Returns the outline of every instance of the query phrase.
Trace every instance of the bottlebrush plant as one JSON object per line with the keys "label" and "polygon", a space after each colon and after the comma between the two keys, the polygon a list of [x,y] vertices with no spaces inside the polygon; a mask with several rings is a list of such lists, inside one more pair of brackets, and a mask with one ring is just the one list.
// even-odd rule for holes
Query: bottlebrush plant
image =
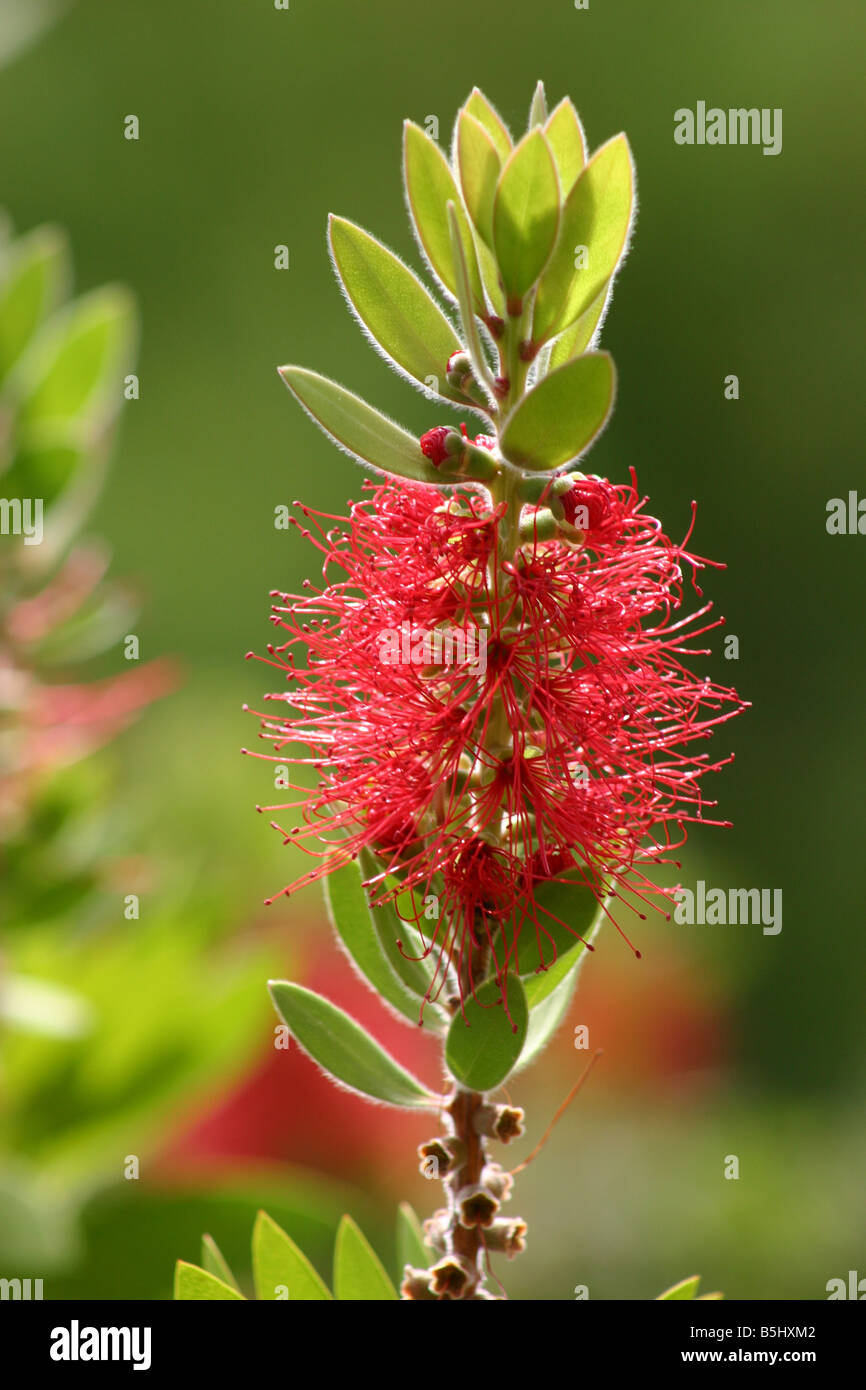
{"label": "bottlebrush plant", "polygon": [[[499,1099],[505,1082],[537,1056],[566,1014],[582,966],[604,921],[625,935],[622,918],[652,905],[666,914],[670,895],[647,876],[684,842],[689,822],[710,819],[701,779],[725,763],[700,750],[715,727],[742,708],[736,693],[693,674],[682,660],[714,625],[708,602],[680,617],[685,579],[709,563],[670,538],[647,512],[635,478],[616,484],[577,465],[610,416],[616,383],[612,359],[594,347],[632,229],[635,181],[628,141],[618,134],[587,160],[582,126],[568,98],[549,113],[540,83],[531,103],[528,132],[515,142],[490,102],[476,88],[457,115],[450,161],[417,124],[405,126],[404,173],[407,202],[420,251],[454,314],[442,310],[415,274],[373,236],[343,218],[331,217],[328,240],[337,276],[361,328],[388,363],[438,405],[477,420],[471,428],[436,419],[419,439],[334,382],[298,365],[279,369],[291,393],[334,443],[376,472],[344,519],[301,508],[301,531],[319,553],[323,582],[277,598],[272,618],[281,635],[265,659],[286,679],[262,728],[273,762],[297,769],[276,825],[313,863],[284,893],[321,878],[338,940],[387,1007],[442,1039],[446,1093],[434,1096],[338,1008],[295,982],[271,982],[272,1001],[299,1045],[340,1084],[386,1104],[429,1111],[442,1127],[419,1151],[424,1173],[442,1179],[445,1200],[410,1242],[399,1290],[406,1300],[493,1299],[489,1257],[523,1250],[526,1224],[506,1211],[513,1179],[489,1151],[523,1133],[524,1113]],[[383,1298],[383,1270],[350,1226],[339,1237],[334,1274],[338,1297]],[[260,1297],[324,1297],[285,1243],[280,1278],[257,1278]],[[180,1266],[178,1297],[236,1297],[212,1257],[206,1271]],[[696,1279],[663,1296],[696,1297]]]}

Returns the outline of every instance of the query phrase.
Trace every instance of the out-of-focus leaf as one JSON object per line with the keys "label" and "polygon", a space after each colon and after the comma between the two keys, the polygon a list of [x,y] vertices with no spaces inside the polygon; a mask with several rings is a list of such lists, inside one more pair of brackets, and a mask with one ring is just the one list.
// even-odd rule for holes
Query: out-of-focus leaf
{"label": "out-of-focus leaf", "polygon": [[567,198],[585,164],[586,155],[584,134],[577,112],[570,99],[565,97],[549,116],[544,128],[556,162],[562,197]]}
{"label": "out-of-focus leaf", "polygon": [[700,1282],[700,1276],[693,1276],[683,1280],[668,1289],[657,1297],[656,1301],[685,1300],[695,1299]]}
{"label": "out-of-focus leaf", "polygon": [[528,1009],[523,987],[518,977],[510,974],[507,978],[508,1013],[501,1002],[502,992],[497,981],[488,979],[465,1003],[465,1013],[458,1012],[452,1021],[446,1045],[446,1063],[452,1075],[466,1089],[482,1092],[493,1090],[505,1080],[517,1061],[525,1040],[528,1023]]}
{"label": "out-of-focus leaf", "polygon": [[268,986],[276,1008],[301,1047],[318,1064],[349,1088],[398,1107],[412,1109],[433,1107],[437,1102],[421,1083],[403,1068],[350,1017],[326,999],[295,983],[284,981],[271,981]]}
{"label": "out-of-focus leaf", "polygon": [[403,1202],[399,1205],[397,1224],[397,1247],[398,1269],[401,1278],[405,1266],[410,1265],[415,1268],[422,1269],[428,1268],[434,1259],[434,1251],[426,1242],[420,1220],[409,1203]]}
{"label": "out-of-focus leaf", "polygon": [[418,241],[433,271],[447,291],[456,298],[457,292],[456,268],[453,261],[447,205],[451,200],[457,206],[461,238],[468,267],[474,313],[483,318],[487,312],[472,232],[451,170],[443,153],[424,131],[412,122],[406,122],[404,129],[404,174],[407,199]]}
{"label": "out-of-focus leaf", "polygon": [[457,159],[464,199],[471,218],[480,235],[488,245],[492,244],[492,219],[494,198],[501,170],[501,159],[493,140],[481,124],[464,109],[458,118],[457,137]]}
{"label": "out-of-focus leaf", "polygon": [[329,223],[329,238],[335,266],[346,294],[358,318],[373,340],[392,363],[423,386],[430,375],[440,382],[438,394],[452,401],[463,403],[463,395],[449,386],[445,378],[446,363],[460,344],[452,326],[420,281],[393,253],[362,229],[347,220],[332,216]]}
{"label": "out-of-focus leaf", "polygon": [[128,291],[120,286],[107,286],[76,300],[50,321],[28,358],[28,391],[22,403],[23,418],[27,421],[70,420],[80,416],[101,425],[100,415],[118,410],[123,398],[123,368],[128,366],[134,340],[135,322],[134,303]]}
{"label": "out-of-focus leaf", "polygon": [[553,470],[578,457],[601,431],[611,412],[615,390],[615,373],[612,360],[606,352],[586,353],[549,373],[520,401],[506,421],[500,444],[503,455],[512,463],[529,470]]}
{"label": "out-of-focus leaf", "polygon": [[510,298],[521,299],[540,277],[556,242],[560,213],[558,180],[551,150],[541,129],[536,127],[516,146],[502,170],[494,199],[493,216],[493,238],[496,257],[505,290]]}
{"label": "out-of-focus leaf", "polygon": [[207,1271],[184,1261],[178,1261],[175,1270],[174,1299],[182,1301],[245,1301],[238,1291]]}
{"label": "out-of-focus leaf", "polygon": [[29,344],[40,325],[59,305],[68,289],[71,278],[68,245],[65,235],[59,228],[44,225],[16,242],[0,290],[0,381],[4,380]]}
{"label": "out-of-focus leaf", "polygon": [[6,1027],[51,1038],[70,1039],[83,1036],[92,1025],[92,1011],[85,1000],[71,991],[47,981],[7,973],[0,982],[0,1019]]}
{"label": "out-of-focus leaf", "polygon": [[274,1300],[277,1296],[277,1290],[286,1287],[290,1301],[324,1301],[332,1299],[329,1290],[308,1259],[282,1229],[263,1211],[259,1211],[254,1227],[252,1244],[254,1281],[257,1299],[263,1301]]}
{"label": "out-of-focus leaf", "polygon": [[427,483],[440,483],[440,479],[421,451],[418,440],[358,397],[333,381],[305,368],[291,365],[279,368],[279,374],[298,401],[329,438],[353,457],[383,472]]}
{"label": "out-of-focus leaf", "polygon": [[398,1295],[381,1262],[354,1221],[348,1216],[344,1216],[337,1232],[334,1267],[334,1286],[336,1298],[342,1301],[398,1301]]}
{"label": "out-of-focus leaf", "polygon": [[621,133],[599,149],[581,173],[565,202],[557,247],[539,283],[535,305],[532,334],[535,343],[542,343],[566,327],[584,313],[613,275],[625,249],[631,222],[633,202],[633,172],[628,140]]}
{"label": "out-of-focus leaf", "polygon": [[230,1268],[215,1241],[208,1233],[202,1237],[201,1261],[204,1270],[235,1290],[240,1295],[241,1290]]}
{"label": "out-of-focus leaf", "polygon": [[79,431],[65,427],[43,431],[27,431],[20,440],[9,468],[3,476],[3,493],[7,498],[41,498],[46,511],[78,476],[88,459],[88,451]]}

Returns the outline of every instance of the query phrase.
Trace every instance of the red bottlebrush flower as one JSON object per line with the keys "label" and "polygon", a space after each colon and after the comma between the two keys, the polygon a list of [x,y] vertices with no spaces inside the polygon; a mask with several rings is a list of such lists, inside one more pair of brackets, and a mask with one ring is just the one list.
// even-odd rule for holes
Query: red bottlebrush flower
{"label": "red bottlebrush flower", "polygon": [[[685,839],[688,822],[707,819],[701,779],[729,759],[713,761],[697,747],[744,705],[735,692],[693,675],[680,658],[706,650],[688,645],[717,625],[706,602],[689,617],[680,617],[684,568],[694,573],[708,563],[669,539],[645,509],[633,478],[629,486],[584,479],[563,504],[589,510],[585,540],[534,539],[496,565],[503,514],[480,489],[457,491],[447,500],[437,490],[405,483],[370,484],[343,524],[303,509],[312,526],[305,533],[323,554],[323,587],[300,596],[281,595],[273,615],[286,640],[269,651],[289,687],[268,697],[286,710],[264,720],[262,736],[274,744],[273,760],[313,770],[319,781],[289,804],[304,820],[287,836],[315,857],[314,867],[285,893],[369,849],[378,868],[369,881],[376,902],[411,888],[419,905],[434,896],[439,914],[418,922],[439,962],[438,982],[450,992],[475,979],[474,962],[487,959],[500,978],[511,965],[520,926],[544,933],[546,913],[536,905],[537,887],[569,870],[589,885],[599,900],[628,889],[641,900],[661,892],[646,879],[642,866],[661,863]],[[451,660],[435,636],[452,638]]]}

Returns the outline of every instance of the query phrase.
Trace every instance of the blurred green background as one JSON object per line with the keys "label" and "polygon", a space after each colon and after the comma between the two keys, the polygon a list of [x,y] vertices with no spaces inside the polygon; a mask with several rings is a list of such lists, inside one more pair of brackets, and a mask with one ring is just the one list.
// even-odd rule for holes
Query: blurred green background
{"label": "blurred green background", "polygon": [[[632,465],[670,535],[681,535],[698,500],[697,552],[728,562],[705,586],[741,643],[738,662],[723,661],[721,634],[705,669],[754,703],[715,743],[737,757],[712,788],[735,829],[695,831],[683,857],[682,883],[783,889],[784,929],[630,924],[642,962],[611,932],[584,974],[575,1013],[606,1056],[544,1153],[521,1178],[516,1206],[531,1224],[529,1253],[501,1274],[512,1297],[568,1300],[579,1283],[595,1298],[646,1298],[693,1271],[734,1298],[823,1298],[827,1279],[865,1268],[863,1170],[866,1148],[863,981],[866,959],[858,861],[863,835],[863,538],[825,533],[826,502],[862,484],[863,123],[858,114],[865,23],[862,5],[640,3],[445,4],[433,7],[299,0],[278,12],[269,1],[81,0],[0,73],[1,197],[19,232],[48,220],[69,230],[79,289],[122,280],[137,295],[142,323],[139,400],[125,404],[112,475],[92,525],[114,548],[113,572],[138,584],[142,657],[172,653],[184,663],[184,684],[96,761],[112,782],[116,851],[153,865],[139,923],[128,924],[107,894],[103,936],[83,939],[73,913],[5,943],[14,960],[89,998],[100,1021],[87,1042],[8,1040],[2,1070],[7,1218],[0,1242],[1,1273],[45,1274],[47,1296],[167,1297],[174,1256],[197,1259],[197,1234],[208,1228],[241,1268],[256,1206],[266,1204],[327,1272],[335,1217],[347,1205],[388,1259],[396,1200],[408,1195],[425,1215],[432,1201],[412,1162],[419,1132],[340,1098],[333,1108],[312,1073],[272,1076],[267,976],[291,972],[357,992],[335,960],[316,891],[265,914],[260,901],[295,876],[295,864],[253,805],[270,799],[267,766],[237,756],[252,739],[267,669],[242,658],[269,641],[269,589],[295,590],[314,560],[297,535],[273,529],[274,508],[295,498],[340,513],[362,480],[291,403],[274,367],[296,360],[334,376],[419,433],[442,419],[364,345],[335,284],[324,241],[326,213],[335,210],[368,227],[419,269],[400,190],[401,121],[437,116],[444,145],[458,106],[477,83],[518,129],[539,76],[552,103],[571,95],[594,147],[624,128],[635,154],[640,205],[635,235],[602,336],[619,369],[619,406],[589,465],[619,482]],[[675,146],[673,112],[697,104],[783,108],[784,151]],[[583,1062],[567,1035],[514,1087],[536,1141]],[[125,1155],[141,1156],[140,1180],[123,1181]],[[739,376],[740,400],[724,400],[726,374]],[[139,116],[140,140],[123,139],[126,115]],[[290,247],[290,270],[273,268],[278,243]],[[728,1154],[740,1157],[740,1180],[723,1179]]]}

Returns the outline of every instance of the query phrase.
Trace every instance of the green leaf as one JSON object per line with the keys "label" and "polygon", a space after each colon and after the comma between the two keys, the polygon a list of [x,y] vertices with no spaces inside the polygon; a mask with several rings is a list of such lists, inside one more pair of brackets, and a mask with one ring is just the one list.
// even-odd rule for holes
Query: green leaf
{"label": "green leaf", "polygon": [[[403,1016],[414,1024],[418,1024],[421,1014],[418,996],[409,990],[389,962],[374,920],[375,909],[371,908],[362,884],[362,871],[356,860],[329,874],[324,882],[325,896],[331,922],[351,957],[378,994]],[[440,1018],[436,1005],[424,1008],[423,1019],[428,1028],[438,1026]],[[430,982],[425,975],[424,992]],[[400,954],[394,940],[394,950]]]}
{"label": "green leaf", "polygon": [[89,459],[89,452],[79,432],[64,425],[59,429],[21,431],[10,467],[3,476],[3,491],[5,497],[41,497],[47,510],[80,474]]}
{"label": "green leaf", "polygon": [[357,317],[381,351],[397,368],[429,390],[425,380],[433,375],[440,384],[435,391],[445,399],[466,404],[463,395],[449,386],[445,378],[446,363],[460,345],[453,327],[420,281],[392,252],[362,229],[347,220],[332,215],[329,221],[329,240],[337,273]]}
{"label": "green leaf", "polygon": [[336,1241],[334,1269],[334,1285],[336,1298],[341,1301],[398,1301],[398,1295],[381,1262],[354,1221],[348,1216],[344,1216],[338,1229]]}
{"label": "green leaf", "polygon": [[420,1082],[404,1069],[349,1016],[326,999],[295,983],[283,981],[271,981],[268,986],[276,1008],[301,1047],[316,1062],[350,1089],[401,1108],[434,1108],[437,1102]]}
{"label": "green leaf", "polygon": [[26,420],[66,420],[78,417],[92,418],[99,412],[116,410],[123,401],[123,372],[129,365],[133,346],[135,321],[134,303],[128,291],[118,286],[109,286],[82,297],[52,319],[40,337],[26,363],[31,386],[21,409]]}
{"label": "green leaf", "polygon": [[694,1276],[685,1279],[674,1285],[657,1297],[656,1301],[685,1300],[693,1300],[696,1296],[700,1281],[700,1276]]}
{"label": "green leaf", "polygon": [[421,1222],[411,1205],[403,1201],[399,1206],[397,1224],[397,1253],[400,1278],[406,1265],[419,1269],[429,1268],[434,1258],[434,1251],[426,1242]]}
{"label": "green leaf", "polygon": [[438,474],[422,454],[418,440],[358,397],[333,381],[305,368],[291,365],[279,368],[279,375],[305,410],[329,438],[353,457],[381,471],[427,483],[441,483]]}
{"label": "green leaf", "polygon": [[543,82],[539,80],[534,91],[530,107],[528,126],[530,130],[535,126],[544,127],[548,118],[546,96]]}
{"label": "green leaf", "polygon": [[458,300],[466,345],[475,379],[482,387],[487,389],[489,399],[493,399],[493,377],[484,352],[478,327],[472,310],[468,272],[460,235],[458,214],[454,202],[449,202],[447,210],[451,235],[453,256],[457,274]]}
{"label": "green leaf", "polygon": [[558,179],[552,153],[543,132],[535,127],[515,148],[502,170],[496,192],[493,211],[493,237],[496,256],[505,290],[510,298],[521,299],[539,278],[556,243],[560,214]]}
{"label": "green leaf", "polygon": [[468,267],[474,312],[483,319],[487,312],[472,232],[452,172],[442,152],[420,127],[407,121],[404,127],[404,175],[407,199],[419,244],[433,271],[447,291],[457,298],[456,270],[453,259],[447,209],[448,202],[453,201],[457,207],[461,238]]}
{"label": "green leaf", "polygon": [[509,157],[513,146],[512,138],[505,124],[493,106],[477,86],[472,92],[463,109],[483,126],[492,140],[503,162]]}
{"label": "green leaf", "polygon": [[174,1299],[182,1301],[245,1301],[242,1294],[211,1273],[192,1264],[178,1260],[175,1268]]}
{"label": "green leaf", "polygon": [[540,886],[535,892],[535,910],[538,921],[538,930],[532,917],[528,916],[521,925],[516,954],[517,971],[522,976],[529,1008],[533,1009],[548,997],[586,954],[585,942],[592,943],[605,916],[604,909],[593,890],[582,880],[579,871],[573,870],[562,874],[559,881],[552,880]]}
{"label": "green leaf", "polygon": [[621,133],[599,149],[580,175],[565,202],[557,247],[539,283],[535,305],[532,334],[534,343],[540,344],[572,323],[586,310],[613,275],[624,252],[631,224],[633,200],[633,172],[628,140]]}
{"label": "green leaf", "polygon": [[221,1281],[240,1294],[240,1288],[225,1259],[215,1241],[208,1233],[202,1237],[202,1247],[201,1254],[202,1266],[205,1271]]}
{"label": "green leaf", "polygon": [[42,322],[58,307],[69,287],[71,276],[67,241],[63,232],[55,227],[43,226],[16,242],[10,257],[11,262],[0,291],[0,382],[4,379],[27,347]]}
{"label": "green leaf", "polygon": [[572,360],[548,374],[520,401],[506,421],[500,444],[503,455],[514,464],[530,470],[553,470],[577,458],[600,432],[611,413],[615,390],[615,372],[612,360],[606,352],[592,352]]}
{"label": "green leaf", "polygon": [[[406,987],[419,999],[424,999],[431,990],[436,975],[437,955],[434,950],[427,950],[428,945],[415,925],[416,916],[415,899],[410,893],[403,898],[404,916],[398,909],[398,904],[391,902],[371,906],[373,923],[380,943],[393,970]],[[369,850],[362,849],[359,854],[359,864],[364,878],[369,880],[377,877],[379,871],[375,859]],[[427,1004],[424,1009],[432,1008],[439,1019],[445,1016],[436,1004]]]}
{"label": "green leaf", "polygon": [[567,198],[583,168],[586,160],[585,138],[578,115],[571,101],[566,96],[550,115],[544,127],[556,164],[563,198]]}
{"label": "green leaf", "polygon": [[553,370],[587,351],[602,319],[609,299],[610,282],[607,282],[591,305],[553,343],[549,361],[549,370]]}
{"label": "green leaf", "polygon": [[507,978],[508,1015],[501,1002],[502,992],[497,980],[487,980],[465,1004],[465,1015],[459,1011],[452,1020],[446,1045],[446,1063],[452,1075],[466,1089],[482,1092],[493,1090],[506,1079],[518,1059],[525,1040],[528,1023],[528,1009],[523,987],[517,976],[510,974]]}
{"label": "green leaf", "polygon": [[257,1300],[272,1301],[277,1298],[277,1290],[284,1286],[291,1301],[324,1301],[332,1299],[329,1290],[308,1259],[284,1231],[261,1209],[257,1214],[252,1241],[253,1273]]}
{"label": "green leaf", "polygon": [[458,118],[457,135],[457,161],[465,203],[475,227],[488,246],[492,244],[493,233],[492,228],[493,203],[502,165],[500,155],[492,139],[479,121],[463,109]]}

